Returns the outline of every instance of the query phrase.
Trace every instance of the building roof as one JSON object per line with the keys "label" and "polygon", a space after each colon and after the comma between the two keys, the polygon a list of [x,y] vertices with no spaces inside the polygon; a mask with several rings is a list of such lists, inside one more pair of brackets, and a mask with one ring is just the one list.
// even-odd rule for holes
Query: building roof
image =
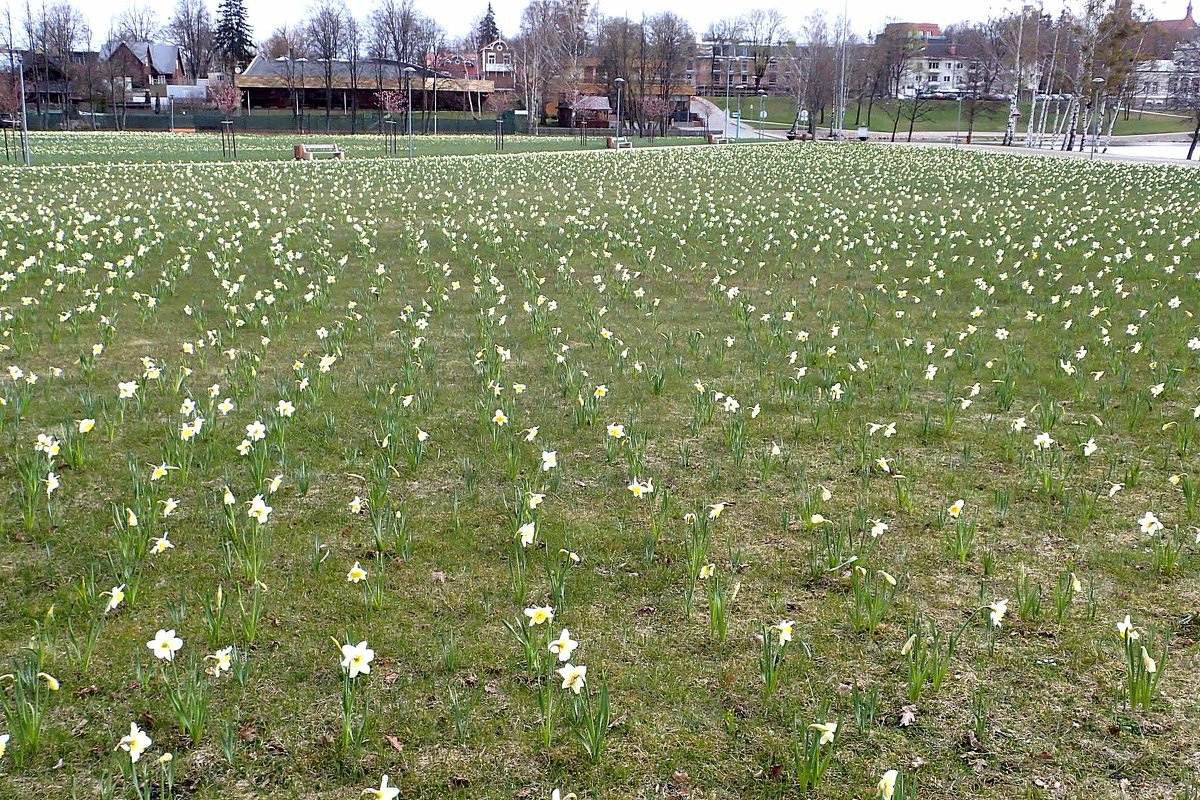
{"label": "building roof", "polygon": [[1199,27],[1193,17],[1193,7],[1191,2],[1189,2],[1184,17],[1177,20],[1154,20],[1149,23],[1150,26],[1166,32],[1178,33],[1185,34],[1194,31]]}
{"label": "building roof", "polygon": [[[423,87],[432,88],[436,77],[437,88],[448,91],[474,91],[486,93],[493,91],[492,81],[456,79],[447,73],[388,59],[359,59],[357,73],[357,89],[362,90],[381,88],[386,90],[405,89],[403,70],[410,66],[414,69],[413,88],[419,90]],[[293,65],[257,54],[241,73],[235,76],[235,85],[240,88],[325,89],[325,63],[314,59]],[[333,60],[330,86],[336,89],[349,89],[351,85],[350,63],[344,60]]]}
{"label": "building roof", "polygon": [[611,107],[607,96],[581,96],[572,105],[573,110],[578,111],[610,111]]}
{"label": "building roof", "polygon": [[916,34],[924,38],[934,38],[941,37],[942,33],[939,25],[934,23],[908,22],[896,22],[885,24],[885,32],[889,33],[899,31],[904,31]]}
{"label": "building roof", "polygon": [[106,44],[101,51],[101,58],[107,61],[121,45],[125,45],[143,65],[150,67],[157,72],[170,75],[174,73],[179,62],[179,46],[149,42],[112,41]]}

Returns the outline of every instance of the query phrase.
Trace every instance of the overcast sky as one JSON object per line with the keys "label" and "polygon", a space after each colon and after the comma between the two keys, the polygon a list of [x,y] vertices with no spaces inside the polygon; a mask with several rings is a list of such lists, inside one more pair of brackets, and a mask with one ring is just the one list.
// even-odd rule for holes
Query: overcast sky
{"label": "overcast sky", "polygon": [[[884,22],[895,20],[930,22],[945,25],[970,19],[977,20],[1020,7],[1018,0],[848,0],[848,15],[855,30],[864,35],[881,27]],[[831,19],[841,15],[843,7],[841,0],[816,0],[812,3],[753,1],[731,4],[722,0],[596,0],[602,13],[612,16],[627,15],[633,18],[668,10],[675,12],[687,19],[698,34],[703,33],[710,22],[753,7],[779,8],[788,14],[788,26],[794,30],[813,9],[823,9]],[[488,0],[416,0],[417,8],[440,23],[451,37],[463,36],[486,7]],[[311,0],[246,0],[256,41],[264,39],[280,24],[295,22],[305,14]],[[104,39],[114,15],[132,3],[127,0],[73,0],[88,16],[97,44]],[[507,35],[515,34],[526,0],[492,0],[501,31]],[[1183,16],[1188,0],[1143,0],[1142,4],[1153,18],[1176,19]],[[173,0],[135,0],[139,4],[152,6],[165,18],[174,4]],[[347,4],[359,17],[365,17],[376,0],[347,0]],[[1063,0],[1045,0],[1043,6],[1047,12],[1056,14],[1062,9]],[[15,14],[23,4],[17,0],[10,0]],[[215,10],[217,0],[210,0],[210,6]]]}

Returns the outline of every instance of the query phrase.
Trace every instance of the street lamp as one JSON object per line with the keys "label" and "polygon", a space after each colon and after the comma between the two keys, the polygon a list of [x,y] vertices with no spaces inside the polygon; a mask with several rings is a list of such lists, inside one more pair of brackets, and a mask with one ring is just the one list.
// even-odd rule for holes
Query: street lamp
{"label": "street lamp", "polygon": [[617,148],[619,151],[619,146],[621,135],[621,101],[622,89],[627,80],[618,76],[613,81],[617,88],[616,117],[616,136]]}
{"label": "street lamp", "polygon": [[412,116],[412,78],[416,71],[414,67],[410,65],[405,67],[402,71],[406,79],[407,92],[406,122],[408,142],[408,158],[413,158],[413,139]]}
{"label": "street lamp", "polygon": [[1097,76],[1090,80],[1095,90],[1093,103],[1094,105],[1094,115],[1096,120],[1094,128],[1093,139],[1089,159],[1094,159],[1096,153],[1101,123],[1101,96],[1100,94],[1101,88],[1106,81],[1105,78]]}
{"label": "street lamp", "polygon": [[[759,116],[760,124],[767,119],[767,115],[765,105],[765,100],[767,96],[767,91],[760,88],[758,92],[759,100]],[[763,135],[760,128],[759,137],[760,139]]]}
{"label": "street lamp", "polygon": [[29,140],[27,124],[27,117],[26,96],[24,78],[24,71],[23,56],[9,53],[15,57],[15,64],[18,69],[20,98],[21,102],[21,119],[22,153],[25,166],[31,166],[31,152],[29,144]]}
{"label": "street lamp", "polygon": [[299,113],[299,99],[295,83],[295,67],[296,61],[290,54],[286,55],[281,55],[274,60],[278,63],[282,63],[287,65],[287,71],[288,80],[293,96],[293,111],[298,127]]}
{"label": "street lamp", "polygon": [[740,127],[742,111],[741,105],[742,95],[747,86],[744,82],[735,87],[738,89],[739,93],[737,97],[737,117],[735,125],[735,142],[740,140]]}
{"label": "street lamp", "polygon": [[298,97],[298,112],[301,134],[304,130],[303,109],[307,106],[303,101],[305,93],[305,66],[308,60],[307,58],[302,56],[296,59],[296,63],[300,64],[301,74],[300,87]]}

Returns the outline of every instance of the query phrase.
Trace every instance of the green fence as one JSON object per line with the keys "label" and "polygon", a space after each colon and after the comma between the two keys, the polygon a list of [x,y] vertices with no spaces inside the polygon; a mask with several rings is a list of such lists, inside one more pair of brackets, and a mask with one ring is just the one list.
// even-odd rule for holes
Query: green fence
{"label": "green fence", "polygon": [[[241,114],[233,117],[235,130],[245,133],[280,133],[319,134],[380,133],[381,116],[377,113],[361,113],[357,115],[335,114],[326,118],[323,112],[310,112],[298,118],[288,113],[260,113]],[[123,113],[83,114],[71,118],[71,128],[79,130],[169,131],[173,129],[193,129],[199,132],[217,132],[224,117],[216,112],[168,112],[150,113],[139,111]],[[475,119],[447,115],[438,117],[436,127],[438,134],[495,134],[497,125],[493,118]],[[30,130],[51,131],[64,129],[62,111],[45,114],[29,114],[28,122]],[[415,114],[412,122],[414,135],[432,134],[435,128],[432,115]],[[507,114],[503,123],[505,135],[514,133],[514,119]],[[397,120],[397,133],[403,135],[407,129],[402,117]]]}

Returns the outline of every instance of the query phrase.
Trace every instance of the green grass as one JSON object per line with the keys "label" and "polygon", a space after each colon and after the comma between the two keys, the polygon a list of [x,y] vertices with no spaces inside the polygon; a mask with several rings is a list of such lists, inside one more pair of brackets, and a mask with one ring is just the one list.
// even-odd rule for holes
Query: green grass
{"label": "green grass", "polygon": [[[1113,131],[1117,135],[1168,133],[1191,133],[1191,124],[1186,116],[1151,114],[1132,111],[1127,120],[1123,114]],[[958,119],[958,104],[951,100],[925,102],[927,110],[914,126],[914,130],[920,132],[955,132]],[[1010,108],[1007,102],[989,101],[980,103],[975,129],[980,132],[1003,132]],[[765,99],[768,127],[790,126],[795,116],[795,103],[788,97],[769,97]],[[897,103],[893,100],[876,101],[871,111],[870,126],[871,131],[890,133]],[[845,126],[851,128],[867,124],[868,103],[864,101],[860,108],[857,101],[850,101]],[[744,118],[751,123],[759,121],[760,100],[756,97],[742,99],[742,110]],[[1024,130],[1024,120],[1028,119],[1029,104],[1025,102],[1021,104],[1022,115],[1019,129]],[[721,96],[708,98],[720,108],[725,108],[725,98]],[[907,117],[902,116],[899,133],[907,133]],[[736,110],[737,104],[736,97],[730,100],[730,110]],[[962,120],[962,131],[967,129],[965,111]]]}
{"label": "green grass", "polygon": [[[118,133],[54,133],[30,134],[33,161],[37,165],[70,165],[102,163],[205,162],[223,160],[220,136],[215,133],[122,132]],[[284,134],[238,134],[236,141],[239,161],[291,160],[294,146],[299,143],[338,143],[349,159],[386,158],[383,136],[375,135]],[[413,153],[418,156],[463,155],[496,153],[495,137],[484,135],[414,135]],[[605,137],[593,134],[582,144],[577,136],[533,136],[519,134],[505,136],[503,153],[605,149]],[[637,140],[635,146],[671,146],[700,144],[700,137],[669,137]],[[407,156],[407,137],[402,135],[397,138],[398,156]],[[19,162],[19,153],[14,144],[9,151],[10,164]]]}
{"label": "green grass", "polygon": [[[0,653],[6,662],[33,650],[62,689],[45,691],[41,748],[32,753],[14,738],[0,762],[0,797],[133,797],[128,754],[115,748],[134,721],[154,739],[139,766],[172,752],[176,798],[351,798],[387,775],[406,797],[547,798],[554,787],[588,797],[700,796],[726,798],[801,796],[790,747],[811,722],[839,721],[832,761],[813,797],[868,798],[885,770],[903,769],[924,797],[1176,797],[1195,777],[1198,676],[1195,519],[1196,421],[1197,181],[1188,169],[911,148],[785,144],[590,153],[292,163],[98,165],[8,171],[0,209],[1,377]],[[604,755],[588,759],[564,708],[571,695],[549,684],[559,708],[548,748],[542,737],[538,678],[504,625],[547,603],[556,607],[551,633],[570,628],[593,701],[606,685],[613,707]],[[1124,701],[1125,656],[1115,626],[1127,613],[1144,634],[1172,635],[1153,702],[1133,710]],[[244,654],[248,677],[198,675],[210,698],[208,725],[193,744],[169,704],[169,690],[227,645]],[[914,619],[962,634],[942,685],[911,700],[905,646]],[[376,651],[371,673],[355,679],[369,722],[362,748],[343,751],[340,643],[365,641]],[[885,570],[899,582],[877,625],[855,625],[855,566],[878,588]],[[785,619],[796,622],[771,694],[765,694],[757,637]],[[729,636],[722,642],[709,629],[709,590],[715,580],[726,588]],[[146,646],[159,629],[176,629],[184,646],[165,670]],[[959,498],[973,541],[959,558],[948,508]],[[1051,594],[1071,571],[1084,585],[1057,619]],[[564,548],[579,555],[557,600],[550,578]],[[246,540],[265,547],[260,589],[238,547]],[[274,511],[254,536],[247,503],[260,492]],[[1169,569],[1153,553],[1166,537],[1182,542],[1183,561]],[[204,610],[221,588],[226,615],[210,641]],[[855,725],[854,687],[879,699],[876,713]],[[86,667],[69,645],[96,625],[95,655]],[[263,607],[253,638],[238,606],[259,591]],[[1018,586],[1041,585],[1041,613],[1018,608]],[[979,609],[1006,597],[1010,612],[994,630]],[[166,534],[175,547],[155,556],[127,548]],[[268,434],[241,456],[236,448],[260,419]],[[34,447],[40,433],[63,443],[52,462]],[[706,530],[684,517],[727,502]],[[1150,510],[1167,529],[1146,537],[1137,520]],[[688,604],[692,567],[714,566]],[[101,592],[124,583],[127,596],[114,612]],[[369,592],[346,579],[355,561],[367,569]],[[534,521],[535,543],[520,550],[517,526]],[[626,488],[635,477],[656,490],[640,501]],[[179,430],[198,415],[206,422],[188,443]],[[61,482],[47,504],[43,479],[51,469]],[[136,381],[136,399],[117,398],[122,381]],[[377,560],[372,511],[386,533]],[[183,468],[151,481],[157,464]]]}

